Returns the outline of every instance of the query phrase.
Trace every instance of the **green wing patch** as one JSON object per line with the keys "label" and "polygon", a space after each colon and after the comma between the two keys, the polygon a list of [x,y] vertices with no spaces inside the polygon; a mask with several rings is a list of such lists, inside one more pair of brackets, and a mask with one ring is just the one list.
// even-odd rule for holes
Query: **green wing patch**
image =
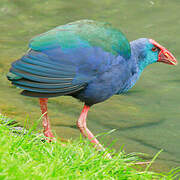
{"label": "green wing patch", "polygon": [[75,48],[82,47],[100,47],[105,50],[105,51],[110,52],[115,55],[120,55],[124,57],[125,58],[129,58],[131,54],[129,42],[128,41],[121,31],[118,30],[113,28],[110,24],[106,23],[98,22],[90,20],[82,20],[74,22],[68,24],[59,26],[32,39],[30,43],[30,48],[34,49],[35,50],[40,50],[52,48],[59,46],[63,49]]}

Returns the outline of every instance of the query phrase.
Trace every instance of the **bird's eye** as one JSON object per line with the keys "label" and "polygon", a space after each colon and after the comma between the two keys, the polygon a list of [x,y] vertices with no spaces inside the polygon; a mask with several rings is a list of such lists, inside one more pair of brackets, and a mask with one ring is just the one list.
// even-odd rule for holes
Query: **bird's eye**
{"label": "bird's eye", "polygon": [[154,50],[154,52],[158,50],[158,48],[157,47],[153,47],[152,50],[153,52]]}

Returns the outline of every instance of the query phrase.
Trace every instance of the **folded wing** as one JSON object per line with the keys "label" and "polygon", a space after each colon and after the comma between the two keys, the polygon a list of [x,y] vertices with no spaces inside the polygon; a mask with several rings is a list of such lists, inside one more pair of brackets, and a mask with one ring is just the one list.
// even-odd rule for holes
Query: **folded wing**
{"label": "folded wing", "polygon": [[75,77],[76,73],[76,67],[62,61],[56,62],[56,63],[48,58],[45,54],[31,50],[29,53],[24,56],[19,60],[15,61],[12,65],[10,72],[8,75],[8,79],[16,86],[20,88],[26,90],[21,93],[28,96],[45,97],[50,97],[62,95],[69,94],[76,92],[82,89],[86,86],[86,82],[80,82],[76,81],[75,84],[73,81]]}

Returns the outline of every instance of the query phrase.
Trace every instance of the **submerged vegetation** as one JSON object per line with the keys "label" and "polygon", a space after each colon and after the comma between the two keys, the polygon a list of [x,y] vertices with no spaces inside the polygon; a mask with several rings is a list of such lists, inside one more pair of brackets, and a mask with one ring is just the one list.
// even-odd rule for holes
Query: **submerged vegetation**
{"label": "submerged vegetation", "polygon": [[122,180],[131,179],[133,180],[140,179],[146,180],[151,179],[169,179],[169,180],[177,178],[178,169],[170,172],[171,173],[162,174],[164,173],[159,174],[149,171],[149,165],[137,165],[139,160],[138,160],[137,156],[130,154],[126,154],[122,151],[116,153],[114,150],[106,149],[113,155],[112,159],[107,159],[104,155],[105,152],[98,152],[88,142],[83,139],[76,141],[72,141],[64,143],[60,141],[48,143],[45,141],[43,135],[32,133],[34,128],[31,129],[23,133],[14,132],[13,125],[7,125],[10,121],[5,117],[1,116],[0,135],[0,179],[48,179],[124,179]]}

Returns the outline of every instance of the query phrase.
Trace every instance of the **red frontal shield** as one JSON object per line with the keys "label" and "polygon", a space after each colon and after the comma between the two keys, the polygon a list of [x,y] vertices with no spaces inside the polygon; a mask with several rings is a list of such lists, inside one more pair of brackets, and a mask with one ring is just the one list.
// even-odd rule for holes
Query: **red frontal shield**
{"label": "red frontal shield", "polygon": [[171,53],[164,47],[158,43],[154,40],[153,39],[149,39],[149,40],[154,46],[159,48],[160,50],[158,57],[158,62],[161,62],[172,65],[177,65],[177,63],[178,63],[176,59],[172,54],[173,53]]}

